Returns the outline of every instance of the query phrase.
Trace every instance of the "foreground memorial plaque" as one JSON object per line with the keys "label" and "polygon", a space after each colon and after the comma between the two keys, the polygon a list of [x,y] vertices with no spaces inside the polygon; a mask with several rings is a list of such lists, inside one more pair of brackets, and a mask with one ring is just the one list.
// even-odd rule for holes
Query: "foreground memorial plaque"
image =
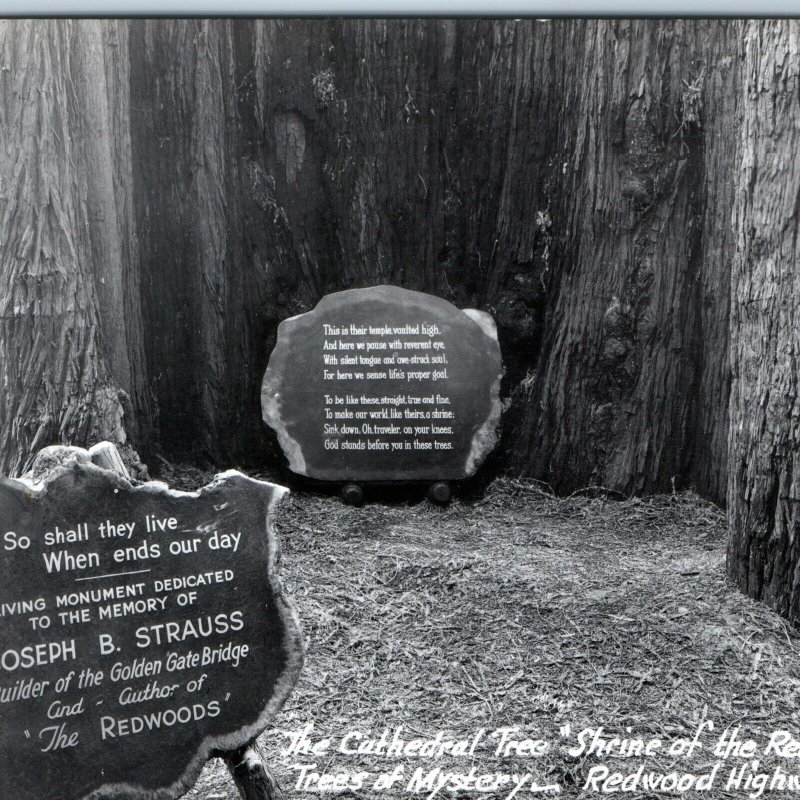
{"label": "foreground memorial plaque", "polygon": [[198,492],[177,492],[156,481],[134,488],[128,480],[90,464],[75,463],[57,469],[45,483],[34,485],[0,478],[0,797],[18,800],[78,800],[84,798],[174,799],[190,788],[210,754],[239,748],[263,730],[291,690],[302,664],[302,642],[295,616],[275,577],[276,542],[271,527],[272,511],[285,490],[230,470]]}
{"label": "foreground memorial plaque", "polygon": [[282,321],[262,386],[263,419],[275,430],[290,467],[296,473],[323,480],[379,481],[406,480],[455,480],[471,476],[495,444],[500,412],[499,392],[502,369],[495,324],[488,314],[474,310],[460,310],[441,298],[389,285],[340,292],[324,297],[311,312]]}

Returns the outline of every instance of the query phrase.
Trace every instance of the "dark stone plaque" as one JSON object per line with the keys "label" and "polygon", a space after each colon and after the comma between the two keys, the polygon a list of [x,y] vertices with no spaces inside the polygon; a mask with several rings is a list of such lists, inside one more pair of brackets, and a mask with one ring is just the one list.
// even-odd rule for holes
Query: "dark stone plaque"
{"label": "dark stone plaque", "polygon": [[282,594],[275,575],[276,541],[270,525],[273,508],[285,490],[230,471],[196,493],[177,492],[156,481],[134,488],[127,480],[88,463],[75,463],[58,468],[43,485],[0,479],[0,797],[18,800],[78,800],[82,798],[176,798],[191,786],[210,753],[240,747],[264,729],[291,690],[302,664],[302,642],[293,610]]}
{"label": "dark stone plaque", "polygon": [[502,369],[495,325],[488,313],[472,310],[460,310],[441,298],[389,285],[339,292],[324,297],[311,312],[282,321],[262,386],[263,419],[274,429],[293,472],[318,479],[364,481],[421,480],[452,480],[471,476],[496,442],[496,429],[500,416],[499,391]]}

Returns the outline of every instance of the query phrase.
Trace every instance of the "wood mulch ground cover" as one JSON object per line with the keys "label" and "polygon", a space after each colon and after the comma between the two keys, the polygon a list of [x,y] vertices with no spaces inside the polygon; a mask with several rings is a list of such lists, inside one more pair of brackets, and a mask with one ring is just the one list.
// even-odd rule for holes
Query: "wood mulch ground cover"
{"label": "wood mulch ground cover", "polygon": [[[410,792],[408,783],[416,770],[532,775],[517,797],[548,796],[530,792],[531,783],[559,786],[561,798],[600,796],[584,786],[593,766],[630,775],[640,767],[661,774],[706,774],[721,760],[712,751],[725,727],[740,726],[739,738],[754,738],[761,748],[756,772],[800,773],[800,761],[761,754],[773,730],[786,729],[799,737],[800,637],[777,614],[739,594],[724,578],[725,522],[723,511],[690,493],[622,501],[581,494],[560,500],[534,485],[498,479],[477,502],[455,500],[445,508],[422,502],[373,503],[359,509],[343,505],[337,498],[294,492],[285,500],[277,525],[283,546],[282,579],[295,602],[307,639],[307,658],[297,688],[260,742],[287,798],[336,797],[352,798],[429,797],[430,791]],[[485,730],[472,755],[431,757],[339,753],[345,735],[351,744],[398,731],[402,739],[468,739]],[[649,758],[570,753],[583,729],[603,726],[603,737],[659,738],[663,745]],[[198,800],[235,800],[237,793],[220,762],[211,761],[189,797]],[[301,763],[329,775],[369,773],[362,786],[321,792],[297,787]],[[542,739],[552,743],[543,755],[497,754],[493,730],[516,725],[515,739]],[[730,772],[753,761],[732,757],[721,763],[711,789],[682,796],[710,798],[746,798],[744,785],[726,787]],[[313,722],[312,740],[331,737],[331,749],[320,755],[287,755],[288,735]],[[434,796],[452,798],[508,798],[511,786],[489,791],[442,789]],[[691,756],[669,755],[669,747],[682,738],[690,738],[700,726],[701,737]],[[374,777],[402,766],[402,778],[389,790],[373,789]],[[641,781],[623,796],[641,798],[669,795],[642,787]]]}

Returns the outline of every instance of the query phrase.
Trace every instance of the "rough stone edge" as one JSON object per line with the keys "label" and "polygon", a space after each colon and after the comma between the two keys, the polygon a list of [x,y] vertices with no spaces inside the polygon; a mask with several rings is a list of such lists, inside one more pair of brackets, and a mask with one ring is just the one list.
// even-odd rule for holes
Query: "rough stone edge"
{"label": "rough stone edge", "polygon": [[461,311],[475,322],[476,322],[486,335],[495,341],[498,341],[497,327],[493,317],[486,312],[476,309],[468,308]]}
{"label": "rough stone edge", "polygon": [[227,734],[207,737],[198,746],[179,779],[169,786],[155,791],[130,783],[105,784],[82,796],[80,800],[120,799],[131,800],[177,800],[193,787],[208,760],[219,753],[234,750],[247,744],[264,731],[285,702],[299,677],[305,655],[305,645],[297,612],[285,594],[277,572],[280,550],[280,545],[271,516],[289,492],[286,487],[252,478],[234,469],[216,474],[211,482],[195,491],[174,490],[162,481],[152,481],[136,486],[124,477],[84,460],[83,453],[88,458],[90,452],[70,445],[67,460],[57,466],[39,483],[25,477],[18,479],[0,478],[5,482],[25,486],[27,497],[33,501],[45,496],[51,483],[68,471],[76,470],[99,473],[122,488],[134,492],[165,494],[174,497],[198,497],[219,485],[227,478],[242,478],[249,482],[262,485],[274,490],[267,508],[265,523],[267,542],[267,574],[273,578],[270,584],[278,614],[286,632],[287,665],[275,683],[275,692],[254,723]]}
{"label": "rough stone edge", "polygon": [[499,424],[502,412],[502,404],[500,398],[500,385],[504,374],[496,324],[492,316],[486,312],[475,309],[463,309],[463,313],[475,322],[486,336],[496,344],[500,358],[500,370],[491,388],[490,411],[484,422],[473,436],[472,448],[465,464],[465,472],[469,475],[474,475],[483,461],[496,446],[498,441],[497,429]]}
{"label": "rough stone edge", "polygon": [[307,475],[306,464],[300,443],[289,434],[288,429],[281,412],[282,404],[282,395],[277,384],[276,376],[282,372],[288,355],[286,342],[289,340],[291,333],[290,329],[294,327],[298,319],[305,315],[297,315],[281,322],[278,327],[276,345],[272,353],[262,382],[261,395],[262,420],[275,431],[281,448],[289,463],[289,468],[294,472],[301,475]]}
{"label": "rough stone edge", "polygon": [[[437,296],[388,284],[381,284],[371,287],[341,290],[323,296],[311,310],[284,319],[278,326],[276,345],[271,355],[263,378],[261,394],[262,418],[276,433],[280,446],[289,463],[289,468],[294,472],[304,476],[308,475],[300,443],[289,435],[286,425],[281,415],[281,393],[273,388],[275,381],[274,373],[284,366],[286,355],[283,351],[287,339],[298,320],[317,311],[319,307],[338,295],[362,292],[366,289],[373,290],[389,289],[434,298],[450,305],[458,313],[462,313],[478,325],[482,332],[497,345],[500,364],[500,370],[490,389],[490,411],[485,421],[475,432],[471,450],[465,462],[465,477],[473,476],[483,461],[496,446],[499,438],[497,432],[502,413],[502,404],[500,398],[500,385],[505,372],[500,351],[496,322],[489,313],[476,309],[459,309],[449,301]],[[273,367],[273,358],[277,362]]]}

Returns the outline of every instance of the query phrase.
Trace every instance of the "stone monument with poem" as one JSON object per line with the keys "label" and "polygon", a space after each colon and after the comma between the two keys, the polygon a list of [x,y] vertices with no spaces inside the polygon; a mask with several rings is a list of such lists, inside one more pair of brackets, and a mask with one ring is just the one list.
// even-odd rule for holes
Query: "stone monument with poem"
{"label": "stone monument with poem", "polygon": [[262,417],[274,429],[292,471],[312,478],[337,481],[445,481],[470,477],[496,443],[501,407],[499,396],[502,367],[495,323],[489,314],[471,309],[461,310],[441,298],[390,285],[338,292],[324,297],[312,311],[283,321],[262,383]]}

